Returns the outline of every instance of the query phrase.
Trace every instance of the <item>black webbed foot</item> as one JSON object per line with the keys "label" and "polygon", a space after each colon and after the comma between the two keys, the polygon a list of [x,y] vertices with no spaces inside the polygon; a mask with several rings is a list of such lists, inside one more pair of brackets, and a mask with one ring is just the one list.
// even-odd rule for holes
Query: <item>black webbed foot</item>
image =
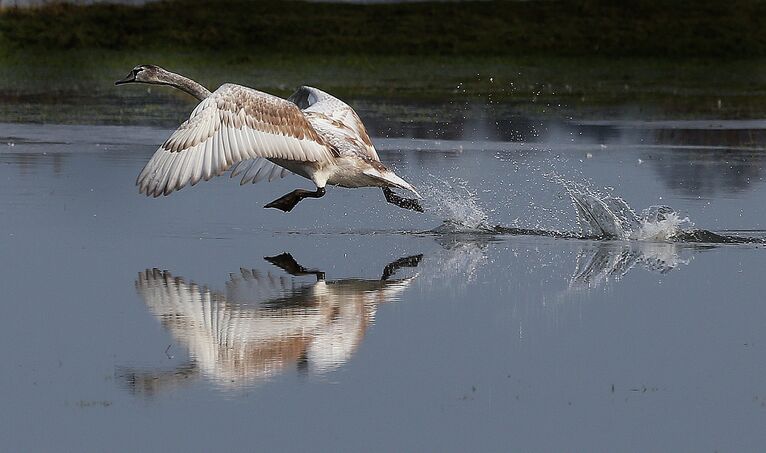
{"label": "black webbed foot", "polygon": [[388,187],[383,187],[383,191],[387,202],[391,203],[402,208],[412,210],[418,212],[424,212],[424,210],[420,204],[419,200],[415,199],[405,198],[401,197],[396,194]]}
{"label": "black webbed foot", "polygon": [[297,189],[265,205],[264,208],[275,208],[287,212],[291,211],[303,198],[321,198],[325,193],[325,187],[320,187],[314,192],[302,189]]}
{"label": "black webbed foot", "polygon": [[423,258],[423,254],[416,255],[400,258],[393,262],[388,264],[384,269],[381,277],[381,281],[385,281],[387,280],[400,269],[404,267],[417,267],[422,259]]}
{"label": "black webbed foot", "polygon": [[287,212],[291,211],[297,204],[301,199],[294,195],[294,192],[291,192],[265,205],[264,204],[264,208],[275,208]]}

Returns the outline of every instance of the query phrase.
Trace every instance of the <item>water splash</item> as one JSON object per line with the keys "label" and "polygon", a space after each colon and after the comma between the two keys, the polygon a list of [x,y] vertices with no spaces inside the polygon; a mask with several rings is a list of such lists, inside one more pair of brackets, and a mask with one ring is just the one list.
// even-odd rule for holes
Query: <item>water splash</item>
{"label": "water splash", "polygon": [[682,233],[689,230],[694,225],[688,217],[682,217],[667,206],[652,206],[642,212],[642,216],[640,226],[636,229],[630,232],[629,239],[644,241],[664,241],[675,240]]}
{"label": "water splash", "polygon": [[[612,188],[595,189],[587,179],[572,181],[553,172],[544,174],[547,180],[563,187],[576,211],[575,219],[580,231],[568,229],[564,230],[547,227],[524,228],[514,222],[509,226],[490,223],[488,214],[482,207],[477,193],[471,189],[466,181],[458,178],[449,181],[430,175],[435,182],[421,185],[428,194],[428,211],[442,218],[442,224],[428,232],[441,235],[523,235],[573,239],[612,240],[647,242],[677,242],[723,244],[766,244],[765,238],[720,234],[706,230],[694,228],[694,224],[688,217],[680,215],[667,205],[650,206],[639,214],[622,198],[611,194]],[[560,223],[573,217],[562,209],[558,218],[553,221]]]}
{"label": "water splash", "polygon": [[694,225],[688,217],[682,217],[669,206],[652,206],[642,211],[640,216],[623,198],[600,193],[583,184],[565,180],[557,175],[551,175],[565,188],[576,210],[579,224],[583,233],[587,232],[598,237],[614,239],[645,241],[666,241],[675,239],[678,234],[687,230]]}
{"label": "water splash", "polygon": [[455,233],[483,233],[492,232],[493,228],[488,222],[488,215],[480,205],[478,195],[469,188],[468,184],[465,180],[459,179],[449,181],[430,175],[437,183],[420,184],[428,195],[427,200],[427,210],[443,219],[443,224],[432,231],[444,234]]}

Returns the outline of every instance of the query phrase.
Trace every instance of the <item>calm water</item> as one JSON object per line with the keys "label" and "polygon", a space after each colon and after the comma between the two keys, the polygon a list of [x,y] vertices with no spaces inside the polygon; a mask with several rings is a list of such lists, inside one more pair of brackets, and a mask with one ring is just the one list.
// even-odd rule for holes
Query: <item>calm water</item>
{"label": "calm water", "polygon": [[601,196],[621,197],[638,212],[652,205],[672,205],[684,230],[698,228],[760,240],[766,227],[766,122],[544,122],[523,118],[493,118],[482,114],[458,124],[372,124],[381,157],[426,195],[426,215],[388,205],[379,190],[330,189],[324,199],[303,201],[290,215],[260,207],[295,187],[312,187],[299,177],[244,187],[224,177],[157,200],[138,195],[133,179],[169,130],[143,127],[0,125],[0,284],[4,314],[0,319],[1,380],[0,443],[6,451],[168,451],[418,451],[758,451],[766,441],[766,304],[763,299],[766,252],[760,244],[726,245],[664,240],[593,240],[482,233],[482,226],[496,225],[581,235],[577,214],[565,184]]}

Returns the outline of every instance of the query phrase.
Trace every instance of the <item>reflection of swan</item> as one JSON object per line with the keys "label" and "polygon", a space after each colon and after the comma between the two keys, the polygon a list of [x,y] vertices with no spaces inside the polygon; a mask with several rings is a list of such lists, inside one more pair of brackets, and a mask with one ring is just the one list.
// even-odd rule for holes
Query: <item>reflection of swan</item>
{"label": "reflection of swan", "polygon": [[682,265],[688,264],[690,260],[680,258],[680,245],[672,243],[644,242],[602,242],[594,244],[595,250],[582,249],[578,255],[576,268],[570,280],[570,288],[595,288],[611,280],[619,280],[635,266],[639,265],[648,270],[664,274],[673,270]]}
{"label": "reflection of swan", "polygon": [[132,391],[151,395],[161,387],[176,385],[199,373],[226,388],[240,387],[268,379],[294,363],[301,369],[317,373],[324,373],[345,363],[358,347],[369,324],[373,321],[377,304],[394,301],[416,276],[400,279],[390,279],[401,267],[416,267],[423,256],[419,255],[399,259],[386,266],[380,279],[373,280],[353,279],[326,281],[323,271],[304,269],[287,253],[265,259],[293,276],[314,275],[317,281],[309,282],[242,269],[240,273],[231,275],[224,294],[171,275],[168,271],[147,270],[139,274],[136,287],[148,307],[175,339],[188,349],[191,361],[171,371],[149,372],[130,371],[121,373]]}

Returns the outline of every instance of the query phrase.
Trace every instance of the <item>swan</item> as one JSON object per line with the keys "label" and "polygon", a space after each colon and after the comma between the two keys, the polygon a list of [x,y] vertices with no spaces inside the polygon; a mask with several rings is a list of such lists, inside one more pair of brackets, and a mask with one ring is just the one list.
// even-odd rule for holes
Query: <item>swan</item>
{"label": "swan", "polygon": [[[159,148],[140,173],[136,182],[142,194],[158,197],[222,174],[231,168],[231,177],[242,175],[241,184],[281,178],[292,172],[313,181],[316,191],[297,189],[263,206],[289,212],[303,199],[324,197],[326,184],[349,188],[381,187],[388,202],[403,208],[424,212],[418,201],[421,197],[413,186],[398,176],[381,162],[361,120],[353,109],[342,101],[318,89],[306,86],[301,87],[286,100],[245,86],[228,83],[211,92],[199,83],[155,65],[140,65],[114,84],[141,83],[173,86],[197,98],[200,102],[189,117]],[[416,195],[416,199],[403,198],[393,192],[392,188],[406,189]]]}
{"label": "swan", "polygon": [[327,373],[349,361],[360,345],[368,328],[374,321],[377,308],[380,304],[396,301],[417,277],[417,273],[404,277],[395,277],[402,268],[417,268],[423,257],[419,254],[400,258],[386,265],[379,279],[352,278],[327,281],[323,271],[304,268],[288,253],[263,258],[291,276],[316,276],[313,282],[245,269],[230,274],[224,291],[216,291],[158,269],[148,269],[139,273],[135,286],[150,312],[156,316],[177,342],[189,352],[189,360],[174,370],[141,371],[125,369],[120,374],[131,389],[151,395],[162,387],[172,387],[200,374],[227,388],[238,388],[268,380],[294,365],[317,374]]}

